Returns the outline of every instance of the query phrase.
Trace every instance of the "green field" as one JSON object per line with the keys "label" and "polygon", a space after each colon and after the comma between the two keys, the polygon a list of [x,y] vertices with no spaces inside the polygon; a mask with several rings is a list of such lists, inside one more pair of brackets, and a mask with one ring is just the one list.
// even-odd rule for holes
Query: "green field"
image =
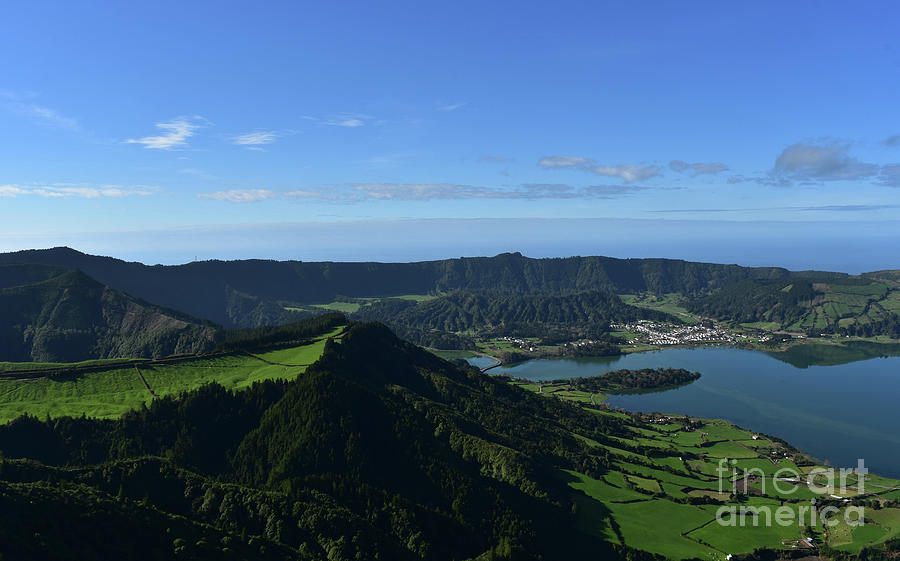
{"label": "green field", "polygon": [[20,380],[0,379],[0,424],[26,413],[40,418],[84,415],[101,418],[113,418],[150,401],[152,397],[142,383],[135,369],[129,368],[89,373],[75,377],[58,379],[42,378]]}
{"label": "green field", "polygon": [[620,294],[619,296],[624,303],[637,307],[659,311],[672,315],[687,323],[699,323],[698,319],[683,307],[683,297],[677,294],[666,294],[661,296],[650,294],[643,294],[639,295],[631,294]]}
{"label": "green field", "polygon": [[326,304],[312,306],[314,307],[331,311],[335,311],[349,314],[358,311],[361,306],[359,303],[353,302],[336,301]]}
{"label": "green field", "polygon": [[848,326],[854,324],[863,325],[883,319],[900,309],[900,291],[882,282],[873,282],[860,284],[836,282],[815,283],[814,288],[822,294],[809,304],[807,310],[798,320],[786,325],[769,326],[768,330],[785,329],[793,331],[823,328],[834,325]]}
{"label": "green field", "polygon": [[[211,382],[216,382],[229,389],[241,390],[258,381],[274,379],[291,379],[303,373],[308,365],[318,359],[324,350],[325,339],[307,345],[276,350],[254,355],[236,354],[204,358],[192,358],[169,363],[153,364],[149,361],[138,368],[130,367],[48,377],[22,379],[0,378],[0,423],[4,423],[26,413],[40,418],[83,415],[99,418],[115,418],[152,400],[153,396],[141,380],[142,374],[153,393],[160,397],[179,394]],[[72,365],[37,365],[33,363],[2,363],[10,371],[49,366],[68,367]],[[91,361],[92,367],[104,361]]]}
{"label": "green field", "polygon": [[[806,475],[812,467],[800,468],[792,461],[782,459],[775,463],[766,456],[774,445],[799,457],[803,454],[765,438],[752,439],[753,433],[722,420],[690,419],[675,417],[667,424],[645,422],[652,416],[645,416],[630,427],[630,434],[600,442],[582,435],[574,435],[593,450],[603,449],[611,461],[609,469],[600,479],[567,469],[562,476],[572,490],[578,509],[577,526],[591,533],[674,559],[700,558],[724,560],[727,554],[749,553],[758,548],[791,549],[794,541],[807,536],[808,510],[800,517],[800,508],[810,504],[810,499],[822,497],[806,486]],[[814,529],[819,537],[826,536],[830,546],[856,553],[864,546],[900,536],[900,508],[866,509],[866,526],[853,528],[844,523],[827,531],[819,522]],[[759,476],[749,486],[762,494],[747,496],[739,500],[734,493],[733,468],[737,469],[739,480],[747,473]],[[734,526],[723,525],[715,518],[721,506],[765,508],[754,515],[724,516],[725,521],[734,520]],[[900,482],[871,474],[867,486],[876,486],[884,495],[880,500],[887,501],[900,492],[893,490]],[[777,489],[771,477],[780,469],[792,470],[802,477],[798,484],[779,480]],[[791,523],[779,525],[775,518],[777,508],[783,507]],[[548,394],[544,394],[580,403],[580,398],[561,391]],[[601,409],[590,409],[600,415],[622,416],[619,412]],[[522,388],[537,391],[536,384],[519,384]],[[724,460],[725,470],[720,481],[718,468]],[[711,504],[689,504],[690,501],[715,501]],[[789,477],[793,475],[783,470],[778,476]]]}
{"label": "green field", "polygon": [[376,297],[361,297],[345,298],[326,303],[298,303],[287,306],[283,309],[290,311],[321,313],[322,310],[352,314],[357,312],[362,308],[376,302],[384,300],[395,299],[407,300],[419,303],[428,301],[437,298],[437,296],[421,294],[405,294],[403,295]]}
{"label": "green field", "polygon": [[106,366],[124,362],[132,362],[136,359],[125,359],[118,358],[114,359],[98,359],[72,363],[47,363],[25,362],[4,362],[0,361],[0,372],[8,372],[25,370],[72,367],[78,368],[81,367]]}

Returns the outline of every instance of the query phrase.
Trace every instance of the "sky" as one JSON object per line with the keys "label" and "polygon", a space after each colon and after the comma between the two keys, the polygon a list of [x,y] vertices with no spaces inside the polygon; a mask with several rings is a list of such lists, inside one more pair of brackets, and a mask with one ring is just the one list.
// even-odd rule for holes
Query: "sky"
{"label": "sky", "polygon": [[893,251],[900,243],[900,48],[896,28],[900,4],[827,2],[431,2],[17,2],[6,6],[0,24],[0,251],[60,245],[150,263],[177,263],[200,259],[264,258],[404,261],[517,251],[536,257],[598,254],[625,257],[660,257],[849,271],[900,268]]}

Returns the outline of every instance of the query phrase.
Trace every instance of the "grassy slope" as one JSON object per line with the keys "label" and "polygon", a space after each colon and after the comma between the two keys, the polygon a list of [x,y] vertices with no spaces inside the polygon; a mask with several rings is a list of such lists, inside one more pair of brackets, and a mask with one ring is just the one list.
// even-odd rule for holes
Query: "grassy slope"
{"label": "grassy slope", "polygon": [[[41,378],[24,380],[0,379],[0,424],[26,413],[39,417],[85,416],[100,418],[115,418],[152,400],[152,396],[142,382],[135,367],[94,372],[71,377]],[[141,366],[140,371],[147,383],[157,396],[176,395],[210,382],[216,382],[229,389],[244,389],[259,380],[293,378],[305,371],[306,366],[287,366],[268,364],[261,359],[286,365],[307,365],[317,360],[324,350],[325,340],[306,345],[260,353],[257,357],[237,354],[218,357],[190,359],[170,364]],[[13,370],[56,365],[37,365],[33,363],[1,363],[0,367],[6,370]]]}
{"label": "grassy slope", "polygon": [[[735,459],[738,469],[752,469],[764,474],[765,496],[753,496],[743,504],[776,508],[784,504],[794,512],[812,498],[820,498],[803,485],[784,494],[775,489],[771,477],[780,469],[801,471],[794,462],[782,458],[776,465],[769,458],[770,451],[781,445],[763,437],[753,440],[752,433],[721,420],[701,420],[703,427],[685,432],[682,418],[673,418],[669,423],[634,426],[632,438],[616,439],[619,445],[612,446],[581,437],[595,448],[604,449],[615,461],[615,468],[598,480],[574,471],[566,471],[563,476],[575,493],[579,510],[579,527],[617,543],[621,542],[675,559],[698,557],[704,559],[723,559],[728,554],[745,553],[761,547],[782,548],[782,540],[794,540],[805,536],[805,526],[796,523],[786,526],[753,522],[750,517],[732,527],[721,526],[716,520],[716,512],[720,505],[692,505],[677,501],[687,496],[716,498],[730,505],[732,486],[731,460]],[[851,528],[844,523],[828,531],[828,544],[852,552],[900,535],[900,508],[884,508],[880,510],[866,509],[866,526]],[[869,498],[885,500],[900,497],[900,482],[872,476],[866,491],[878,494]],[[717,467],[724,458],[729,469],[722,483],[725,493],[720,494]],[[652,457],[627,450],[635,447],[657,450]],[[582,401],[577,397],[558,392],[546,395],[571,401]],[[594,410],[597,414],[622,416],[619,412]],[[611,516],[618,534],[607,523]],[[537,390],[537,386],[520,385],[524,389]],[[824,528],[818,524],[817,530],[822,536]],[[792,488],[789,484],[779,483],[784,488]]]}

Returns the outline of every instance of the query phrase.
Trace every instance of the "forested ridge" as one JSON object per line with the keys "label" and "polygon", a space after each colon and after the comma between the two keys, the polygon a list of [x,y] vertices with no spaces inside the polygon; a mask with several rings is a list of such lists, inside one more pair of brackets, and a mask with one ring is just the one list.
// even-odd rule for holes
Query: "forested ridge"
{"label": "forested ridge", "polygon": [[445,296],[419,303],[401,299],[386,299],[363,307],[351,317],[361,320],[379,321],[388,325],[404,338],[422,345],[439,348],[473,348],[474,344],[459,332],[489,332],[495,335],[520,334],[535,330],[543,337],[557,330],[563,330],[568,334],[586,328],[597,337],[607,330],[610,322],[627,322],[642,319],[673,320],[668,314],[625,305],[617,295],[602,291],[571,291],[559,293],[520,294],[508,291],[488,290],[476,292],[457,291]]}
{"label": "forested ridge", "polygon": [[0,254],[0,306],[6,312],[0,320],[0,360],[66,361],[108,357],[153,357],[209,350],[221,341],[217,324],[229,329],[289,324],[347,304],[347,313],[355,320],[384,322],[402,337],[420,345],[442,349],[474,349],[477,337],[553,333],[569,340],[603,338],[611,323],[626,323],[641,319],[678,323],[682,316],[625,304],[619,294],[677,295],[685,308],[701,318],[737,324],[754,324],[763,329],[861,336],[886,335],[900,338],[900,287],[889,271],[856,277],[835,273],[747,267],[657,259],[617,259],[601,257],[534,259],[515,254],[411,263],[348,263],[284,261],[205,261],[176,266],[151,266],[83,254],[67,248]]}
{"label": "forested ridge", "polygon": [[570,492],[556,474],[561,467],[600,477],[608,461],[574,436],[574,432],[601,443],[627,431],[622,420],[587,412],[571,404],[542,398],[464,366],[453,365],[400,340],[380,324],[356,324],[340,342],[330,342],[321,360],[293,382],[263,382],[239,393],[212,384],[178,398],[163,398],[114,422],[71,417],[48,421],[24,417],[0,428],[0,512],[18,514],[0,527],[0,547],[5,559],[108,558],[114,554],[134,558],[239,559],[570,559],[575,555],[609,558],[651,558],[581,533],[573,523]]}
{"label": "forested ridge", "polygon": [[[247,327],[290,321],[301,316],[284,309],[283,302],[327,303],[338,297],[382,297],[407,294],[440,294],[456,291],[472,292],[499,291],[527,294],[579,291],[678,293],[694,296],[749,278],[784,278],[804,274],[773,267],[756,268],[665,259],[620,259],[605,257],[580,257],[532,259],[513,252],[492,257],[461,258],[411,263],[352,263],[250,260],[242,261],[203,261],[174,266],[152,266],[84,254],[67,247],[0,254],[0,263],[29,263],[81,270],[104,284],[163,306],[167,306],[228,327]],[[836,278],[844,275],[828,273]]]}
{"label": "forested ridge", "polygon": [[722,288],[708,295],[687,301],[686,306],[690,311],[705,316],[738,323],[764,322],[780,329],[804,330],[813,335],[824,333],[854,336],[886,335],[900,339],[900,302],[895,281],[887,280],[879,282],[868,277],[833,279],[814,277],[773,280],[746,280]]}
{"label": "forested ridge", "polygon": [[0,361],[72,362],[96,358],[121,357],[159,357],[179,353],[198,353],[214,348],[218,328],[213,324],[192,318],[181,312],[162,308],[102,285],[79,271],[25,265],[0,267],[0,302]]}

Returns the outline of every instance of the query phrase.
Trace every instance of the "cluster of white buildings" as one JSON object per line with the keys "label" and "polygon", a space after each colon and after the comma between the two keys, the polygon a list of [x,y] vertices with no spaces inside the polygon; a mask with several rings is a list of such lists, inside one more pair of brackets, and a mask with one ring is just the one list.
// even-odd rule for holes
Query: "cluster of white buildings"
{"label": "cluster of white buildings", "polygon": [[534,352],[534,343],[531,342],[524,339],[516,338],[507,336],[503,336],[498,338],[499,341],[507,342],[516,347],[522,350],[525,350],[530,352]]}
{"label": "cluster of white buildings", "polygon": [[669,345],[719,343],[734,343],[746,336],[735,334],[725,329],[717,327],[708,327],[701,325],[678,325],[658,323],[648,320],[641,320],[635,323],[623,324],[610,324],[611,329],[623,330],[640,334],[639,338],[627,341],[631,344],[638,343],[646,343],[656,345]]}

